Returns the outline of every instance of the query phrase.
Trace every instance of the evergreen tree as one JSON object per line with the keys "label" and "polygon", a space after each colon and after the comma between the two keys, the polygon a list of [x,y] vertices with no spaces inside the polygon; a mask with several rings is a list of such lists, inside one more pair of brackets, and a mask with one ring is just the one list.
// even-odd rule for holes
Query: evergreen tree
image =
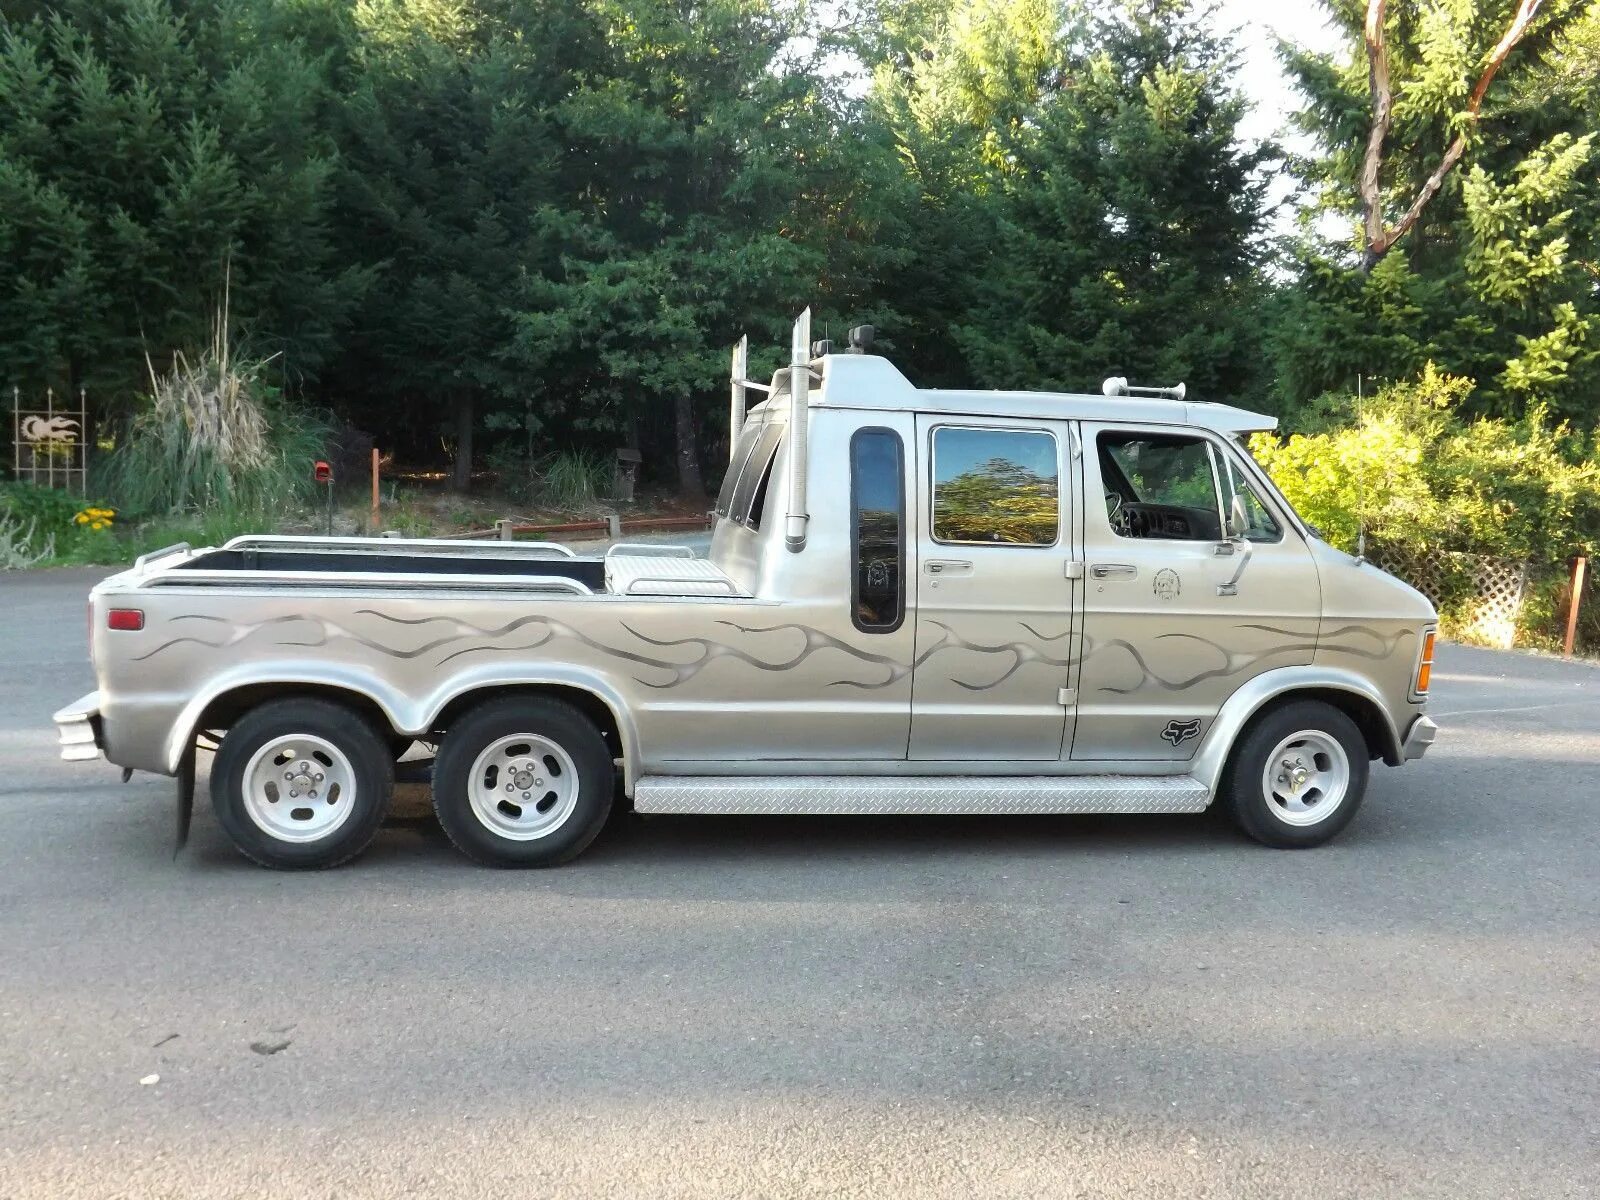
{"label": "evergreen tree", "polygon": [[[1470,402],[1475,412],[1517,415],[1537,405],[1590,422],[1598,412],[1597,312],[1600,306],[1593,275],[1600,204],[1596,191],[1600,79],[1592,69],[1597,16],[1592,0],[1529,5],[1509,0],[1420,8],[1366,4],[1336,3],[1332,12],[1347,32],[1347,49],[1332,56],[1290,50],[1285,57],[1309,103],[1298,119],[1324,149],[1301,168],[1317,194],[1316,214],[1348,222],[1350,240],[1332,245],[1309,233],[1295,250],[1295,284],[1284,292],[1273,338],[1280,400],[1293,407],[1332,389],[1353,389],[1357,378],[1404,379],[1428,361],[1478,382]],[[1382,83],[1379,76],[1368,28],[1382,29]]]}
{"label": "evergreen tree", "polygon": [[1247,400],[1258,385],[1256,242],[1263,221],[1266,148],[1242,146],[1237,133],[1245,104],[1231,89],[1235,55],[1211,28],[1211,13],[1184,0],[1144,0],[1077,12],[1057,67],[1059,85],[1044,96],[1035,115],[1011,136],[1003,180],[1004,224],[980,303],[957,320],[956,334],[974,376],[987,385],[1083,390],[1112,373],[1143,381],[1184,382],[1198,395],[1217,400]]}
{"label": "evergreen tree", "polygon": [[125,401],[146,379],[145,354],[158,362],[175,349],[202,343],[225,284],[231,284],[232,315],[253,350],[275,355],[290,380],[312,373],[328,358],[356,280],[339,266],[327,232],[334,150],[329,133],[327,63],[306,47],[282,12],[267,0],[180,4],[175,0],[61,0],[49,6],[9,5],[0,19],[0,249],[11,269],[0,282],[0,356],[13,371]]}
{"label": "evergreen tree", "polygon": [[561,394],[581,402],[580,424],[623,430],[660,428],[656,413],[670,412],[678,490],[691,497],[705,492],[698,454],[701,400],[722,434],[728,346],[743,325],[781,326],[812,298],[826,255],[807,216],[810,162],[832,120],[814,72],[800,55],[798,10],[763,0],[589,0],[587,11],[606,29],[604,60],[584,75],[557,110],[570,157],[583,170],[560,271],[526,274],[510,356],[523,373],[560,381]]}
{"label": "evergreen tree", "polygon": [[563,247],[564,209],[576,188],[552,113],[580,69],[598,30],[565,8],[512,3],[467,4],[462,0],[364,0],[355,10],[354,82],[347,102],[341,218],[345,251],[373,274],[337,379],[363,420],[421,442],[439,433],[453,442],[454,484],[466,488],[472,471],[474,430],[495,410],[521,411],[542,383],[509,367],[502,354],[514,335],[509,311],[522,275],[552,269]]}

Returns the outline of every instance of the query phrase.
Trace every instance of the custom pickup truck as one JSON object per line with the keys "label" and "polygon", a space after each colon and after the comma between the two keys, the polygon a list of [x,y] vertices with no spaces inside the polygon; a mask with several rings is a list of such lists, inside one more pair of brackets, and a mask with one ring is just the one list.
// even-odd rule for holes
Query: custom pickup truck
{"label": "custom pickup truck", "polygon": [[644,813],[759,814],[1191,813],[1219,802],[1247,834],[1273,847],[1315,846],[1345,827],[1361,802],[1374,760],[1397,766],[1424,753],[1436,731],[1425,710],[1437,618],[1413,588],[1320,540],[1244,451],[1241,435],[1275,427],[1274,418],[1110,379],[1100,395],[920,390],[870,347],[870,327],[852,330],[847,350],[810,342],[809,312],[796,323],[789,362],[764,385],[748,379],[746,342],[733,351],[731,463],[716,504],[710,553],[626,544],[587,558],[554,544],[245,536],[216,549],[169,548],[100,583],[89,597],[96,690],[56,715],[65,754],[177,777],[181,829],[187,830],[197,745],[214,748],[209,787],[218,821],[244,855],[272,868],[329,867],[362,851],[388,809],[398,756],[419,741],[434,752],[431,788],[439,821],[463,852],[489,865],[544,866],[571,860],[591,842],[619,800]]}

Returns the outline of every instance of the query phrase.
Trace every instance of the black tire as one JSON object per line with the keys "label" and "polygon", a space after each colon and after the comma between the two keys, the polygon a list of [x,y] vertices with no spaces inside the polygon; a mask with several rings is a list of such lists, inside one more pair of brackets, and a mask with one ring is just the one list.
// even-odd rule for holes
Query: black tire
{"label": "black tire", "polygon": [[[1369,750],[1361,731],[1345,713],[1321,701],[1299,700],[1274,708],[1256,717],[1237,744],[1222,778],[1222,800],[1234,822],[1251,838],[1275,848],[1308,848],[1328,842],[1350,823],[1363,800],[1369,777]],[[1306,732],[1335,741],[1343,751],[1346,782],[1342,795],[1319,816],[1314,806],[1331,798],[1331,792],[1318,795],[1315,787],[1287,799],[1269,794],[1266,777],[1269,760],[1285,740]],[[1327,758],[1331,767],[1338,767],[1338,756],[1318,749],[1315,737],[1286,752],[1314,773],[1319,770],[1318,758]],[[1285,791],[1294,784],[1286,773],[1280,776]],[[1296,803],[1302,807],[1298,813],[1291,809]]]}
{"label": "black tire", "polygon": [[[387,738],[360,715],[339,704],[315,698],[285,698],[264,703],[237,720],[222,741],[212,766],[210,788],[217,818],[239,851],[258,864],[277,869],[324,869],[348,861],[367,848],[387,812],[392,791],[394,764]],[[348,764],[351,785],[334,796],[311,793],[296,807],[284,793],[265,801],[264,811],[284,829],[292,819],[282,813],[325,814],[342,802],[345,806],[336,826],[310,841],[285,840],[251,814],[244,776],[259,752],[274,742],[296,735],[319,738],[339,750]],[[332,764],[317,761],[306,751],[311,770]],[[316,795],[315,808],[309,807],[309,795]],[[281,764],[294,771],[295,762]]]}
{"label": "black tire", "polygon": [[[549,867],[570,861],[585,850],[604,827],[613,803],[615,772],[612,754],[600,732],[588,718],[564,702],[529,695],[489,700],[458,718],[444,736],[434,767],[434,807],[440,823],[456,847],[479,863],[499,867]],[[523,778],[530,790],[521,792],[514,780],[537,771],[537,786]],[[491,756],[481,781],[472,777],[482,755]],[[472,790],[476,782],[483,800],[475,805]],[[493,811],[487,806],[490,790],[496,799]],[[512,787],[503,798],[499,793],[509,783]],[[545,829],[541,821],[557,822]],[[515,763],[532,764],[523,770]]]}

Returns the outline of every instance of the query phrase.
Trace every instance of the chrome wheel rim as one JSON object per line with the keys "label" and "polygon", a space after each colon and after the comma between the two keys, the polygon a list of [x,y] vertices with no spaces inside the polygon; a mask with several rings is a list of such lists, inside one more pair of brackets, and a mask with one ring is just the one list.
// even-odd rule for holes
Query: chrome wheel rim
{"label": "chrome wheel rim", "polygon": [[1263,791],[1269,805],[1277,818],[1289,825],[1310,826],[1326,820],[1341,807],[1348,793],[1351,773],[1348,755],[1339,740],[1320,730],[1303,730],[1283,739],[1268,757],[1263,773]]}
{"label": "chrome wheel rim", "polygon": [[469,775],[469,802],[475,818],[495,835],[516,841],[532,841],[550,835],[564,825],[576,807],[580,788],[574,761],[562,746],[546,737],[526,732],[497,738],[479,753]]}
{"label": "chrome wheel rim", "polygon": [[276,840],[291,843],[311,843],[328,837],[344,825],[354,809],[357,793],[354,768],[345,752],[325,738],[298,732],[273,738],[259,748],[247,763],[243,777],[243,800],[246,814],[257,827]]}

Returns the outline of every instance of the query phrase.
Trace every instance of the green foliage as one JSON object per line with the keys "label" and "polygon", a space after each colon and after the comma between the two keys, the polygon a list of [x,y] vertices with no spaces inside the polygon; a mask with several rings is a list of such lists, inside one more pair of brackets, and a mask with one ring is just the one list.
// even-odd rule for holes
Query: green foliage
{"label": "green foliage", "polygon": [[524,451],[504,445],[489,455],[489,464],[497,473],[501,490],[514,499],[545,509],[574,512],[590,510],[611,491],[613,473],[609,457],[587,450],[549,453],[529,458]]}
{"label": "green foliage", "polygon": [[1286,264],[1293,278],[1276,303],[1271,343],[1279,407],[1290,413],[1324,392],[1352,390],[1357,376],[1395,381],[1411,376],[1427,361],[1480,382],[1467,401],[1469,413],[1515,418],[1538,409],[1590,425],[1600,410],[1600,361],[1595,344],[1600,305],[1593,267],[1600,249],[1600,157],[1594,139],[1600,113],[1600,74],[1592,69],[1600,39],[1600,8],[1587,0],[1552,0],[1539,6],[1528,35],[1502,67],[1475,120],[1465,113],[1469,92],[1517,5],[1511,0],[1435,5],[1389,5],[1386,32],[1395,97],[1394,118],[1379,171],[1384,217],[1391,223],[1415,199],[1458,132],[1466,138],[1463,158],[1425,209],[1418,225],[1368,274],[1357,265],[1358,177],[1370,127],[1369,77],[1361,31],[1365,5],[1326,4],[1347,40],[1341,52],[1320,56],[1289,48],[1284,57],[1308,103],[1296,121],[1322,148],[1296,166],[1316,198],[1305,225],[1344,225],[1352,236],[1330,242],[1308,231]]}
{"label": "green foliage", "polygon": [[100,462],[96,485],[130,512],[147,516],[217,512],[254,515],[255,519],[310,495],[312,465],[325,451],[333,430],[327,421],[286,405],[265,380],[265,362],[230,356],[220,330],[212,346],[192,363],[180,354],[170,374],[152,377],[148,404],[129,422],[114,451]]}
{"label": "green foliage", "polygon": [[159,360],[173,349],[199,342],[231,262],[235,312],[257,351],[282,354],[277,364],[291,380],[314,371],[334,350],[335,329],[359,280],[340,263],[327,234],[333,160],[328,63],[294,25],[294,6],[261,0],[189,4],[173,0],[62,0],[29,16],[35,5],[9,6],[0,19],[0,253],[9,268],[0,281],[0,349],[11,372],[86,388],[103,404],[125,405],[138,389],[146,351]]}
{"label": "green foliage", "polygon": [[1299,512],[1335,544],[1353,550],[1359,529],[1377,543],[1496,556],[1552,567],[1575,553],[1593,553],[1600,540],[1600,466],[1593,443],[1536,411],[1517,421],[1467,416],[1472,382],[1444,374],[1429,364],[1415,381],[1389,387],[1366,399],[1343,398],[1344,422],[1317,432],[1295,434],[1282,441],[1265,434],[1253,437],[1250,448]]}

